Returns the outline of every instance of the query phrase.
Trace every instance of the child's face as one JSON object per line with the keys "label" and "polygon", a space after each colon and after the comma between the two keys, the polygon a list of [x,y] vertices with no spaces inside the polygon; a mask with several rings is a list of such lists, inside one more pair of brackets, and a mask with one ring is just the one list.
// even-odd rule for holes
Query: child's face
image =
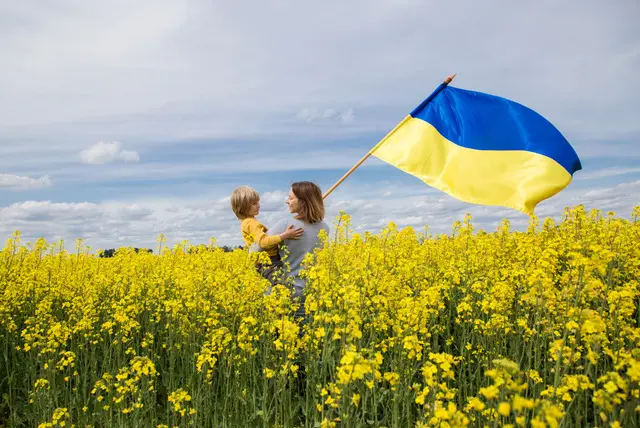
{"label": "child's face", "polygon": [[252,216],[256,216],[259,214],[260,210],[260,201],[258,198],[258,201],[250,207],[249,214]]}
{"label": "child's face", "polygon": [[298,199],[296,195],[294,194],[292,190],[290,190],[286,203],[288,205],[290,213],[297,213],[298,209]]}

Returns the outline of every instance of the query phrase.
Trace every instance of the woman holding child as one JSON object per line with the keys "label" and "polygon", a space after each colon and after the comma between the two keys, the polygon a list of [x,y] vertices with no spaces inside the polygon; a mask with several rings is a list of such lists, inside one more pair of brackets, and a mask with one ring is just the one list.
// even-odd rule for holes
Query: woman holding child
{"label": "woman holding child", "polygon": [[305,181],[292,184],[286,203],[293,217],[285,219],[279,222],[272,228],[271,233],[278,234],[290,229],[297,228],[303,229],[303,235],[294,240],[289,240],[279,246],[279,253],[282,259],[287,254],[286,261],[290,268],[285,271],[285,276],[293,279],[294,297],[300,298],[301,305],[303,310],[304,298],[303,292],[307,282],[299,276],[302,269],[302,262],[307,254],[322,245],[319,235],[321,230],[329,231],[328,225],[323,221],[325,214],[324,204],[320,188],[313,183]]}
{"label": "woman holding child", "polygon": [[250,251],[266,250],[271,260],[271,266],[267,267],[259,266],[262,275],[274,283],[274,271],[283,268],[282,260],[285,256],[288,267],[284,272],[286,278],[291,278],[294,292],[294,298],[299,298],[301,306],[296,314],[300,315],[304,314],[304,289],[307,282],[299,276],[302,266],[302,262],[307,254],[319,247],[322,243],[318,236],[321,230],[329,231],[328,225],[323,221],[325,213],[324,204],[320,188],[312,182],[305,181],[292,184],[286,203],[293,217],[280,221],[266,235],[268,229],[255,218],[258,214],[260,209],[258,192],[246,186],[242,186],[234,191],[231,197],[231,205],[236,215],[241,221],[241,230],[243,238],[246,244],[251,246]]}

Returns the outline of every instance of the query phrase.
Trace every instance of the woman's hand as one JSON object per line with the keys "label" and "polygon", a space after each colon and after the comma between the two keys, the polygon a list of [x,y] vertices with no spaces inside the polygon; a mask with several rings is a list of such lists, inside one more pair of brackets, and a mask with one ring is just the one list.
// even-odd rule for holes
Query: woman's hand
{"label": "woman's hand", "polygon": [[280,236],[282,240],[292,239],[296,239],[303,235],[304,232],[302,228],[300,228],[294,229],[294,225],[290,225]]}

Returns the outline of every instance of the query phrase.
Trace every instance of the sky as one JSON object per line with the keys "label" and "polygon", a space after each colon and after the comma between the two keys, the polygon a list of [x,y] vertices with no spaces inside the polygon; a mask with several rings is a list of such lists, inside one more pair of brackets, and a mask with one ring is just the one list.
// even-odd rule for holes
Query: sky
{"label": "sky", "polygon": [[[506,97],[530,107],[551,121],[573,145],[584,167],[565,190],[538,205],[537,216],[561,219],[564,208],[580,204],[628,218],[640,199],[640,4],[637,0],[599,1],[416,1],[412,0],[231,2],[190,0],[21,2],[0,1],[0,240],[20,229],[24,241],[64,239],[70,248],[78,237],[94,249],[127,246],[155,248],[157,236],[164,233],[170,245],[186,240],[197,245],[214,237],[219,245],[240,245],[239,223],[229,207],[229,195],[238,185],[250,185],[261,193],[262,212],[259,218],[268,226],[289,215],[284,202],[292,181],[311,180],[326,190],[449,75],[457,73],[453,86]],[[377,232],[390,222],[438,233],[449,233],[452,223],[471,212],[477,227],[493,231],[504,217],[516,228],[526,228],[528,216],[510,209],[463,203],[372,157],[327,198],[327,223],[331,224],[340,210],[350,214],[355,230]]]}

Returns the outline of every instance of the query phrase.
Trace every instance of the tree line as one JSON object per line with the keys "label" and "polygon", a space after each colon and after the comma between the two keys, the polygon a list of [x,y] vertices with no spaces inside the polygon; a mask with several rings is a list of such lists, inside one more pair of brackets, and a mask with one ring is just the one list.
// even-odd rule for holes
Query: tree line
{"label": "tree line", "polygon": [[[103,251],[98,257],[105,258],[109,258],[113,257],[118,249],[112,248]],[[225,252],[231,252],[237,249],[241,249],[244,247],[240,246],[233,247],[224,245],[226,246],[215,247],[221,249]],[[134,248],[136,253],[141,252],[147,252],[153,254],[153,250],[148,248],[138,248]]]}

